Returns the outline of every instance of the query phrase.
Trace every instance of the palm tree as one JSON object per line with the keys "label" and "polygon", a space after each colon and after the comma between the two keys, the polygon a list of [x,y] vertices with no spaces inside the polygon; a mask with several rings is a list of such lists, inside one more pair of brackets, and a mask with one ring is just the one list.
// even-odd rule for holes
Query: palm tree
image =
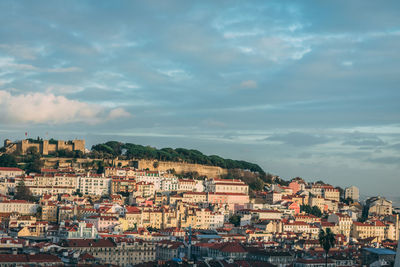
{"label": "palm tree", "polygon": [[335,236],[331,230],[330,228],[327,228],[325,232],[322,228],[320,231],[319,236],[319,242],[320,244],[323,248],[326,254],[326,266],[328,266],[328,255],[329,251],[335,244]]}

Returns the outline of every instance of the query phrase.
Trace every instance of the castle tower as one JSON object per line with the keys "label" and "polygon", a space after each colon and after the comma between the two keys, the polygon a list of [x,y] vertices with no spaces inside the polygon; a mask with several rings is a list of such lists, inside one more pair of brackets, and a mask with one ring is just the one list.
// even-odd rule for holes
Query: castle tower
{"label": "castle tower", "polygon": [[11,144],[12,144],[12,141],[8,139],[5,139],[4,142],[4,147],[6,147]]}

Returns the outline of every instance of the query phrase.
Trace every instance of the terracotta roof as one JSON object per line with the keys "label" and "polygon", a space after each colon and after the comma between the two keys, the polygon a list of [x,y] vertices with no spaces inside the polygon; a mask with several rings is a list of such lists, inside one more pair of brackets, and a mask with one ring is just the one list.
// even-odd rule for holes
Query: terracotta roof
{"label": "terracotta roof", "polygon": [[21,169],[12,167],[0,167],[0,171],[16,171],[25,172]]}
{"label": "terracotta roof", "polygon": [[116,245],[115,243],[108,239],[70,239],[66,241],[66,247],[115,247]]}
{"label": "terracotta roof", "polygon": [[226,243],[219,243],[213,244],[215,245],[210,248],[217,250],[218,250],[222,252],[233,253],[245,253],[246,251],[246,250],[240,243],[234,242],[230,242]]}
{"label": "terracotta roof", "polygon": [[247,194],[239,193],[224,193],[218,192],[220,193],[209,192],[208,195],[225,195],[240,196],[248,196]]}
{"label": "terracotta roof", "polygon": [[127,206],[126,209],[127,210],[126,213],[131,213],[129,214],[134,213],[141,213],[141,210],[138,208],[134,206]]}
{"label": "terracotta roof", "polygon": [[61,263],[61,259],[58,257],[53,255],[47,254],[41,254],[31,255],[19,254],[15,255],[9,254],[0,254],[0,262],[7,263],[5,262],[14,263],[24,262],[47,263],[45,262],[55,263],[53,262]]}
{"label": "terracotta roof", "polygon": [[240,186],[247,186],[249,185],[239,183],[235,183],[223,182],[216,182],[215,185],[225,185]]}

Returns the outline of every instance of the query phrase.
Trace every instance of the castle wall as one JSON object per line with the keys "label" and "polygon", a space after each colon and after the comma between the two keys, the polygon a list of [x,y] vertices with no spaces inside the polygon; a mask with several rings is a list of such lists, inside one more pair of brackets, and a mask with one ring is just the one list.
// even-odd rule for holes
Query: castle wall
{"label": "castle wall", "polygon": [[85,152],[85,140],[74,140],[72,141],[73,145],[73,150],[77,150],[80,151]]}
{"label": "castle wall", "polygon": [[48,147],[48,153],[51,153],[49,154],[54,153],[57,151],[57,145],[55,144],[49,144]]}
{"label": "castle wall", "polygon": [[[216,166],[211,166],[196,164],[177,162],[168,162],[153,160],[138,160],[138,169],[147,169],[153,170],[166,171],[172,169],[174,169],[176,173],[193,172],[197,172],[200,176],[215,177],[229,173],[227,170]],[[158,167],[154,169],[154,163],[158,161]]]}
{"label": "castle wall", "polygon": [[[21,154],[26,154],[28,149],[32,147],[36,147],[37,151],[43,155],[47,155],[53,153],[54,153],[59,150],[64,150],[71,151],[78,150],[83,152],[84,154],[85,150],[85,141],[83,140],[75,140],[66,142],[58,139],[57,144],[50,144],[48,140],[44,140],[38,143],[30,143],[29,140],[23,140],[14,143],[16,147],[17,152]],[[9,147],[12,142],[8,140],[7,143]]]}

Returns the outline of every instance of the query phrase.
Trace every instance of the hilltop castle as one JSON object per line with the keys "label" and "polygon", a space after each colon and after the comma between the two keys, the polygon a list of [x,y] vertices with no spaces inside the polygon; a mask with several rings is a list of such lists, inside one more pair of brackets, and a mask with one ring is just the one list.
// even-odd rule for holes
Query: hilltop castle
{"label": "hilltop castle", "polygon": [[26,154],[27,150],[32,147],[35,147],[40,154],[45,155],[51,154],[61,150],[72,151],[80,151],[85,153],[85,140],[73,140],[69,141],[57,140],[41,140],[27,139],[13,142],[7,138],[4,142],[4,146],[8,154],[9,153],[16,152],[23,155]]}

